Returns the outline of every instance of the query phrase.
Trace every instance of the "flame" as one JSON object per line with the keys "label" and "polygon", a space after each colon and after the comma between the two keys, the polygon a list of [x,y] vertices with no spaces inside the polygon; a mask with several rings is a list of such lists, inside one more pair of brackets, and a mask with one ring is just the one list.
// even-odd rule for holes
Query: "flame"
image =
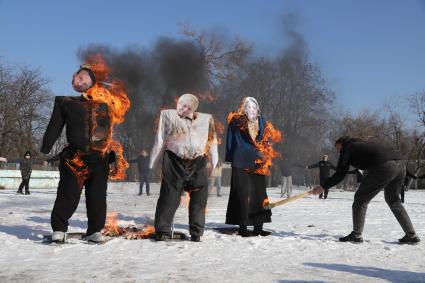
{"label": "flame", "polygon": [[268,198],[267,196],[263,201],[263,207],[267,207],[270,203],[269,199]]}
{"label": "flame", "polygon": [[119,224],[118,215],[116,212],[111,212],[107,214],[106,224],[105,225],[104,230],[107,230],[109,235],[112,236],[118,236],[122,234],[122,229],[117,225]]}
{"label": "flame", "polygon": [[[99,145],[92,145],[90,149],[101,152],[104,157],[109,152],[114,151],[116,159],[115,164],[115,168],[111,168],[110,173],[110,179],[115,180],[121,180],[125,178],[125,171],[129,166],[128,162],[123,157],[123,149],[120,143],[112,138],[112,131],[114,126],[123,122],[126,114],[130,107],[130,101],[124,88],[124,85],[119,81],[112,81],[108,83],[103,82],[109,78],[110,69],[101,55],[97,54],[88,58],[85,63],[95,73],[96,79],[96,83],[86,92],[85,97],[99,103],[104,103],[108,105],[110,122],[110,126],[109,128],[106,142]],[[97,129],[96,119],[93,119],[94,123],[93,127],[91,131],[93,137]],[[76,158],[82,162],[80,153],[77,153]]]}
{"label": "flame", "polygon": [[112,212],[107,214],[107,220],[105,226],[102,231],[103,235],[111,237],[118,237],[122,236],[126,239],[134,240],[139,239],[143,239],[150,238],[155,232],[154,226],[145,223],[142,227],[132,226],[130,225],[125,227],[119,226],[118,216],[116,212]]}
{"label": "flame", "polygon": [[65,163],[70,169],[74,174],[76,176],[78,185],[81,190],[82,188],[85,180],[87,179],[89,171],[83,160],[81,158],[79,154],[77,154],[71,159],[65,159]]}
{"label": "flame", "polygon": [[253,142],[263,158],[256,159],[255,163],[260,167],[255,170],[255,173],[263,175],[270,175],[270,171],[269,168],[271,167],[273,158],[280,157],[280,154],[274,149],[272,145],[282,140],[282,135],[280,131],[274,128],[274,127],[268,120],[265,125],[263,136],[259,142],[255,141]]}
{"label": "flame", "polygon": [[[260,141],[250,139],[251,141],[257,149],[261,157],[254,162],[257,164],[257,168],[252,172],[256,174],[266,175],[270,175],[270,171],[269,169],[272,164],[273,157],[274,158],[282,156],[273,148],[273,144],[282,141],[282,133],[274,127],[270,121],[266,121],[265,126],[262,137]],[[235,119],[237,119],[243,116],[246,117],[243,111],[243,105],[241,105],[237,112],[233,112],[229,113],[227,118],[227,122],[230,123]],[[247,126],[243,123],[238,123],[237,126],[244,132],[248,132]]]}
{"label": "flame", "polygon": [[239,116],[244,115],[243,104],[241,104],[237,112],[230,112],[227,117],[227,123],[230,124],[232,120]]}

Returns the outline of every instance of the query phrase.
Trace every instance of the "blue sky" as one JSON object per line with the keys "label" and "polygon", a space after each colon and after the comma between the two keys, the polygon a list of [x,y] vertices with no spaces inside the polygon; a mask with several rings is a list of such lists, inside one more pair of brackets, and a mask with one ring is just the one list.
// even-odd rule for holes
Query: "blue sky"
{"label": "blue sky", "polygon": [[133,45],[150,48],[159,36],[179,37],[179,23],[188,21],[194,28],[219,30],[231,36],[238,35],[243,39],[253,43],[258,54],[268,56],[276,54],[290,42],[282,30],[282,16],[288,13],[298,14],[297,30],[307,42],[312,61],[319,65],[330,88],[336,92],[339,106],[344,110],[356,113],[364,109],[374,110],[380,107],[386,99],[408,95],[416,91],[425,90],[425,0],[387,1],[382,0],[360,1],[327,0],[317,1],[265,1],[242,0],[188,1],[62,1],[42,0],[38,1],[0,0],[0,59],[3,63],[25,65],[40,68],[41,72],[52,81],[50,86],[57,95],[71,95],[70,77],[79,64],[76,54],[78,49],[92,43],[106,44],[119,48]]}

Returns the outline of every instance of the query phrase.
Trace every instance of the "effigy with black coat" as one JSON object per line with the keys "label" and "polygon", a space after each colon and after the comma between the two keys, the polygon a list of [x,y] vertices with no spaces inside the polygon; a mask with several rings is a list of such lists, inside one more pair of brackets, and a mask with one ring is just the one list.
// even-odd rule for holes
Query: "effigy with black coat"
{"label": "effigy with black coat", "polygon": [[[248,127],[248,119],[246,115],[235,115],[228,126],[226,145],[226,162],[230,162],[232,166],[231,187],[226,216],[226,224],[230,224],[244,226],[257,226],[271,221],[271,209],[263,209],[263,202],[268,199],[266,191],[266,176],[255,172],[259,165],[255,162],[262,157],[259,151],[250,135]],[[260,141],[263,137],[266,121],[260,116],[258,119],[258,133],[255,140]]]}

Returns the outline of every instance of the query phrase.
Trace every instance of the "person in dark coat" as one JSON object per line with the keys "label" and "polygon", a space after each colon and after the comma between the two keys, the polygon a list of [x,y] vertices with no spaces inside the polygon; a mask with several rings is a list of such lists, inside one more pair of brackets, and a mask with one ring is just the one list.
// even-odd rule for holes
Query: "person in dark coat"
{"label": "person in dark coat", "polygon": [[[271,210],[267,210],[263,208],[263,202],[268,199],[266,189],[266,176],[256,172],[257,167],[256,160],[261,159],[260,153],[255,145],[255,141],[260,141],[263,137],[265,125],[265,121],[259,114],[259,109],[258,102],[253,97],[247,97],[243,100],[242,107],[242,113],[235,113],[231,119],[228,126],[226,145],[226,152],[225,161],[230,162],[232,167],[230,193],[226,216],[226,224],[240,225],[238,234],[243,237],[256,236],[260,235],[266,236],[271,233],[263,230],[263,223],[271,222]],[[254,226],[254,231],[249,231],[246,226]]]}
{"label": "person in dark coat", "polygon": [[24,158],[20,160],[20,169],[22,180],[17,192],[19,194],[24,194],[23,192],[23,188],[25,188],[25,194],[28,195],[30,194],[29,187],[29,183],[32,171],[32,166],[31,153],[30,151],[26,151],[24,155]]}
{"label": "person in dark coat", "polygon": [[[320,185],[323,185],[324,181],[328,178],[330,177],[330,175],[331,169],[336,170],[336,167],[329,161],[328,160],[328,155],[324,154],[322,160],[316,163],[310,165],[306,167],[308,169],[319,168]],[[327,199],[329,189],[325,189],[324,192],[319,195],[319,198],[322,198]]]}
{"label": "person in dark coat", "polygon": [[325,189],[336,185],[343,180],[348,170],[350,165],[358,169],[367,170],[367,174],[362,181],[359,188],[355,194],[352,207],[353,227],[353,231],[348,235],[339,239],[340,241],[361,242],[363,241],[362,235],[365,222],[366,213],[369,202],[383,189],[385,193],[385,200],[405,233],[405,236],[398,241],[402,243],[412,244],[421,241],[416,234],[411,221],[400,199],[400,192],[406,173],[406,167],[400,156],[391,149],[375,143],[349,137],[350,136],[342,136],[335,143],[335,147],[339,155],[339,159],[336,171],[330,178],[326,179],[323,185],[314,188],[314,194],[321,194]]}
{"label": "person in dark coat", "polygon": [[85,190],[88,224],[86,240],[101,243],[104,239],[100,232],[105,225],[106,215],[106,200],[107,182],[110,171],[110,163],[115,161],[115,153],[109,149],[108,145],[112,137],[112,116],[117,114],[112,107],[91,95],[91,90],[101,91],[112,98],[113,93],[105,90],[96,80],[96,76],[91,65],[84,65],[73,75],[72,84],[75,91],[82,93],[82,96],[55,96],[54,108],[50,120],[43,138],[41,152],[45,154],[49,153],[65,126],[68,145],[61,151],[59,165],[60,177],[57,194],[51,216],[51,225],[53,230],[52,241],[63,242],[69,224],[69,220],[78,206],[83,186]]}
{"label": "person in dark coat", "polygon": [[139,174],[139,195],[141,196],[143,193],[143,187],[145,183],[146,185],[146,193],[148,197],[150,194],[150,176],[149,161],[150,157],[148,152],[144,149],[143,149],[138,157],[134,159],[132,159],[127,162],[132,163],[137,163]]}

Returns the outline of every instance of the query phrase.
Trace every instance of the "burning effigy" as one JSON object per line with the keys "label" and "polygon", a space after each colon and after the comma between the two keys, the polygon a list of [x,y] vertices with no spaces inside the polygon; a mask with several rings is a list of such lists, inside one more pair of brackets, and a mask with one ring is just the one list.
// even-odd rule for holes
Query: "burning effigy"
{"label": "burning effigy", "polygon": [[[266,190],[266,175],[270,175],[270,168],[273,158],[278,157],[280,154],[273,149],[273,144],[281,141],[282,137],[281,132],[274,128],[271,122],[266,122],[260,114],[260,108],[256,99],[252,97],[245,97],[242,102],[238,111],[228,114],[228,128],[226,140],[226,154],[225,161],[232,163],[232,172],[229,202],[226,217],[226,224],[240,225],[238,234],[244,237],[263,235],[264,236],[270,234],[263,229],[263,223],[271,222],[271,210],[264,205],[269,201]],[[253,231],[248,231],[247,226],[255,226]]]}
{"label": "burning effigy", "polygon": [[199,102],[197,96],[187,93],[178,98],[176,109],[161,110],[155,142],[151,155],[149,167],[152,168],[163,151],[162,178],[160,194],[155,213],[156,241],[166,241],[172,239],[172,222],[183,191],[186,191],[189,204],[189,230],[192,241],[199,241],[204,231],[206,207],[208,195],[208,180],[207,163],[211,161],[213,169],[216,165],[218,160],[217,141],[216,132],[212,115],[204,113],[196,112]]}
{"label": "burning effigy", "polygon": [[60,178],[57,195],[52,213],[51,223],[53,231],[52,241],[63,241],[68,227],[68,220],[75,211],[78,205],[82,188],[85,187],[88,222],[87,239],[95,242],[103,240],[100,230],[104,227],[106,214],[106,193],[108,177],[112,179],[123,179],[128,163],[123,157],[121,144],[113,138],[113,130],[114,126],[124,121],[124,117],[131,105],[122,83],[114,80],[109,80],[110,70],[100,54],[88,58],[73,76],[72,83],[73,89],[82,94],[78,96],[55,96],[54,110],[43,138],[41,152],[48,154],[65,126],[68,145],[60,152]]}

